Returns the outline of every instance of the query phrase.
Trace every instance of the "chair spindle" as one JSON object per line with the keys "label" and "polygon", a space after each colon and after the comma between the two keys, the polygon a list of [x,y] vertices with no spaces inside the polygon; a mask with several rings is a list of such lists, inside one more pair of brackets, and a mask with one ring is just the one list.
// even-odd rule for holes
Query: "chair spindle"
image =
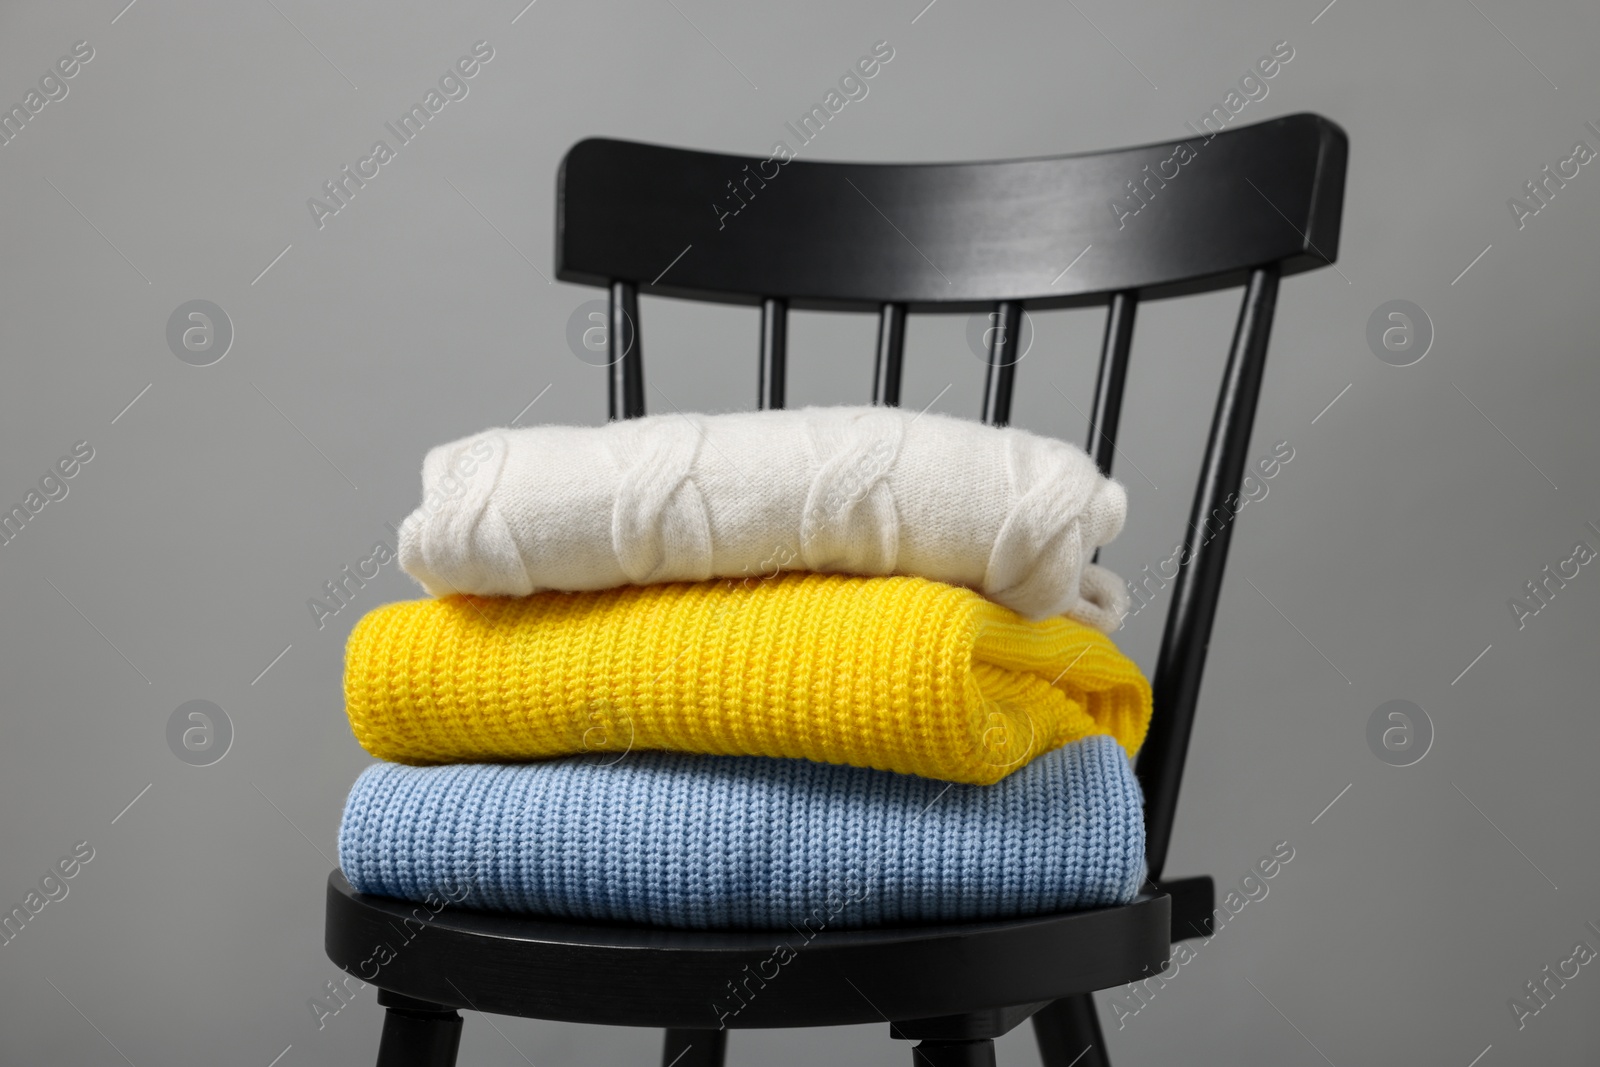
{"label": "chair spindle", "polygon": [[990,315],[991,323],[984,335],[988,343],[988,360],[982,416],[982,421],[988,425],[1005,426],[1009,422],[1016,363],[1020,356],[1022,305],[1020,301],[999,301]]}
{"label": "chair spindle", "polygon": [[631,282],[613,281],[609,290],[608,313],[608,417],[612,420],[642,417],[645,413],[642,355],[638,317],[637,285]]}
{"label": "chair spindle", "polygon": [[1102,475],[1109,477],[1111,472],[1137,305],[1137,291],[1114,292],[1110,298],[1093,408],[1090,419],[1087,449],[1093,457]]}
{"label": "chair spindle", "polygon": [[1238,491],[1243,476],[1268,345],[1280,275],[1278,264],[1253,269],[1247,284],[1219,394],[1194,501],[1153,680],[1155,718],[1135,768],[1144,793],[1149,878],[1156,881],[1162,873],[1174,819],[1180,783],[1233,525],[1224,520],[1215,531],[1209,525],[1213,513]]}
{"label": "chair spindle", "polygon": [[884,303],[880,309],[873,392],[873,404],[899,407],[905,330],[906,310],[904,304]]}
{"label": "chair spindle", "polygon": [[786,299],[768,298],[762,301],[761,314],[761,332],[758,395],[758,408],[762,410],[783,409],[785,404],[787,313],[788,305]]}

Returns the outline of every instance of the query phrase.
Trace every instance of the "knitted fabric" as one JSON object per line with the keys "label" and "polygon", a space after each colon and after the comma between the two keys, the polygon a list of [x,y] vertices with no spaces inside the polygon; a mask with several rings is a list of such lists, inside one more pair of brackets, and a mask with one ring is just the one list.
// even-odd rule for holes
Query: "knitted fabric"
{"label": "knitted fabric", "polygon": [[340,866],[356,891],[415,900],[448,889],[467,907],[528,912],[553,917],[697,928],[732,927],[802,930],[1009,917],[1128,902],[1138,890],[1145,872],[1141,794],[1122,749],[1109,737],[1089,737],[1043,756],[996,786],[947,785],[911,776],[799,761],[635,752],[622,759],[600,753],[528,765],[464,764],[425,768],[379,763],[363,772],[349,796],[340,832]]}
{"label": "knitted fabric", "polygon": [[974,783],[995,782],[1039,754],[1090,734],[1110,734],[1133,753],[1143,740],[1151,710],[1150,687],[1134,665],[1100,632],[1061,617],[1033,623],[967,589],[912,577],[856,578],[800,572],[746,585],[729,581],[633,586],[591,593],[545,593],[523,598],[454,597],[386,605],[366,615],[349,637],[345,678],[346,709],[357,740],[376,757],[410,763],[525,760],[600,750],[654,749],[715,754],[806,758]]}
{"label": "knitted fabric", "polygon": [[1065,614],[1110,633],[1128,609],[1124,585],[1114,574],[1091,563],[1094,551],[1120,533],[1126,512],[1125,491],[1076,446],[1016,429],[886,407],[839,407],[713,415],[673,414],[613,422],[600,427],[547,426],[491,430],[430,450],[423,464],[423,504],[400,526],[400,564],[432,594],[524,595],[547,589],[575,591],[721,577],[752,578],[790,570],[877,575],[915,575],[970,587],[1032,619]]}

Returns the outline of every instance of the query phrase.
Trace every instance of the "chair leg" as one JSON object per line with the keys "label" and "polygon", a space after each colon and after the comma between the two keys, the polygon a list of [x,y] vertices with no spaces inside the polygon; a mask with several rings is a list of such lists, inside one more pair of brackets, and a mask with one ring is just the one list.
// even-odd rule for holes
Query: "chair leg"
{"label": "chair leg", "polygon": [[380,990],[379,1001],[387,1006],[377,1063],[377,1067],[455,1067],[463,1024],[461,1016],[453,1009]]}
{"label": "chair leg", "polygon": [[1042,1062],[1046,1067],[1109,1067],[1110,1062],[1092,996],[1084,994],[1055,1001],[1032,1017]]}
{"label": "chair leg", "polygon": [[662,1062],[663,1067],[722,1067],[726,1046],[727,1030],[670,1029],[665,1032]]}
{"label": "chair leg", "polygon": [[913,1067],[997,1067],[993,1039],[973,1039],[969,1040],[924,1040],[913,1047]]}

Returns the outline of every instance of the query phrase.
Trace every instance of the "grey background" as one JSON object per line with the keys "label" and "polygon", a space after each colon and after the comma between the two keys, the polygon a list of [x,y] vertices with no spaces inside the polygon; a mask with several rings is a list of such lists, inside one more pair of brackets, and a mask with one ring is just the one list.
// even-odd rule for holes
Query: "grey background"
{"label": "grey background", "polygon": [[[9,507],[81,439],[96,456],[0,556],[0,901],[9,909],[80,839],[96,856],[0,955],[0,1060],[20,1064],[323,1064],[371,1062],[381,1019],[369,989],[319,1031],[308,1003],[336,973],[321,952],[322,895],[344,793],[368,759],[349,734],[340,701],[341,642],[360,610],[420,592],[392,566],[320,632],[305,603],[415,505],[426,447],[524,414],[524,422],[603,420],[603,374],[566,350],[565,320],[594,291],[549,283],[554,169],[567,145],[595,133],[762,155],[877,40],[896,56],[804,155],[808,158],[939,161],[1059,153],[1177,137],[1280,39],[1296,54],[1238,122],[1313,109],[1342,123],[1353,142],[1340,267],[1285,282],[1252,456],[1287,440],[1295,457],[1239,520],[1169,870],[1235,881],[1282,840],[1296,859],[1122,1030],[1104,993],[1100,1005],[1116,1062],[1505,1064],[1591,1060],[1600,1044],[1600,977],[1590,965],[1519,1032],[1506,1001],[1600,922],[1594,699],[1600,568],[1590,565],[1520,631],[1506,601],[1600,522],[1593,408],[1600,396],[1594,288],[1600,173],[1585,169],[1519,232],[1506,202],[1600,120],[1594,6],[1443,0],[1406,4],[936,1],[765,5],[706,0],[438,4],[434,3],[9,3],[0,14],[0,102],[13,103],[78,39],[96,56],[0,156],[0,500]],[[1183,524],[1235,304],[1231,294],[1142,308],[1118,473],[1131,490],[1129,527],[1104,560],[1127,575],[1166,557]],[[651,406],[725,410],[753,404],[755,313],[645,300]],[[1021,369],[1017,424],[1080,441],[1090,391],[1099,315],[1052,313]],[[652,1062],[657,1034],[470,1016],[463,1064]],[[304,204],[480,38],[496,51],[469,89],[319,231]],[[793,324],[791,402],[859,402],[870,386],[871,318],[799,316]],[[905,404],[975,416],[982,382],[959,317],[913,320]],[[734,1035],[733,1062],[906,1062],[880,1026]],[[1432,752],[1414,767],[1386,766],[1366,746],[1367,717],[1392,698],[1422,705],[1436,728]],[[217,302],[234,322],[233,350],[209,368],[181,363],[164,342],[168,314],[193,298]],[[234,723],[233,750],[212,767],[186,766],[166,746],[167,717],[194,698],[217,702]],[[1420,364],[1386,366],[1365,345],[1368,314],[1393,298],[1426,308],[1437,338]],[[1131,619],[1123,644],[1149,669],[1160,633],[1155,610]],[[1030,1030],[1000,1042],[1003,1061],[1037,1063]]]}

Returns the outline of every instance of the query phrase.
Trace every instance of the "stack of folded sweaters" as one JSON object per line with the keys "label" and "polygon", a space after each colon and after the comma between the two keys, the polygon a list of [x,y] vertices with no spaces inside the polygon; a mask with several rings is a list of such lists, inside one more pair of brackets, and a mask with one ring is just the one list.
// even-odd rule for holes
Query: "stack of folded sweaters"
{"label": "stack of folded sweaters", "polygon": [[1141,797],[1128,760],[1144,738],[1151,709],[1148,683],[1107,637],[1127,608],[1121,580],[1089,560],[1122,529],[1126,496],[1079,448],[1021,431],[878,406],[654,417],[589,428],[551,426],[491,431],[431,450],[423,464],[424,502],[401,527],[400,563],[435,599],[386,605],[364,617],[349,637],[344,694],[354,735],[380,761],[357,780],[340,831],[340,865],[356,891],[419,900],[440,892],[468,907],[676,927],[776,928],[821,913],[834,928],[1007,917],[1128,901],[1145,874]]}

